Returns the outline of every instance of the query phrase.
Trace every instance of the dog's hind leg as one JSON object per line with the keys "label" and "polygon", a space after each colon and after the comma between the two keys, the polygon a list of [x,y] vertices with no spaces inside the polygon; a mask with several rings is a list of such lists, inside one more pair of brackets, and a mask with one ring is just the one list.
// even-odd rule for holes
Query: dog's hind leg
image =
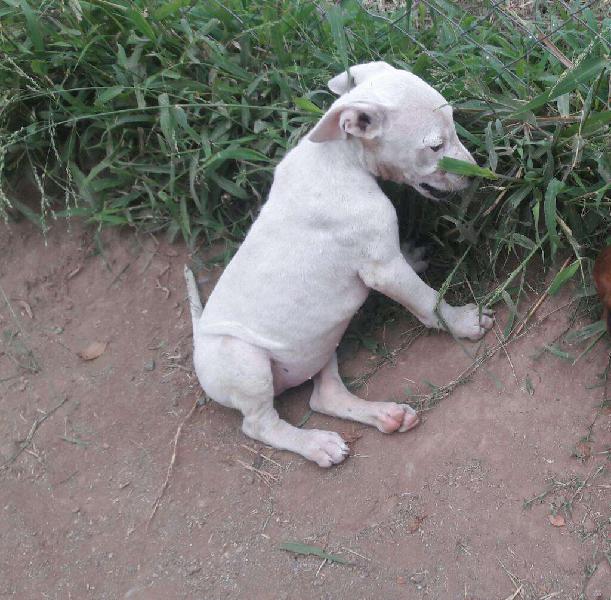
{"label": "dog's hind leg", "polygon": [[360,422],[377,427],[381,432],[388,433],[396,431],[402,432],[412,428],[418,424],[419,419],[415,411],[408,404],[399,404],[392,402],[372,402],[361,399],[349,392],[344,385],[339,375],[336,354],[316,377],[314,381],[314,389],[310,401],[312,410],[341,418]]}
{"label": "dog's hind leg", "polygon": [[416,273],[422,273],[428,268],[429,264],[428,260],[426,258],[426,248],[423,246],[416,246],[412,240],[409,240],[401,244],[401,252],[408,263]]}
{"label": "dog's hind leg", "polygon": [[288,450],[299,454],[323,467],[329,467],[344,460],[350,450],[338,433],[311,429],[303,430],[281,420],[273,405],[273,378],[270,359],[267,352],[242,340],[229,336],[203,336],[198,341],[194,355],[195,368],[202,386],[209,396],[221,404],[240,410],[244,417],[242,429],[245,434],[275,448]]}

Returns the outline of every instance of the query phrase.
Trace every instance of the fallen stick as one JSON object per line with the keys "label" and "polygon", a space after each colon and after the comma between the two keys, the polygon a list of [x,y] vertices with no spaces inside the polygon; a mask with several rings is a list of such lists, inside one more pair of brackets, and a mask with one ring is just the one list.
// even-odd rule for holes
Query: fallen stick
{"label": "fallen stick", "polygon": [[505,600],[516,600],[514,599],[518,596],[517,595],[522,593],[523,585],[520,585],[514,592],[514,593],[507,597]]}
{"label": "fallen stick", "polygon": [[28,434],[23,442],[21,442],[19,449],[0,466],[0,472],[6,470],[20,455],[23,452],[28,448],[37,430],[44,421],[51,416],[67,402],[68,398],[64,398],[61,402],[37,419],[33,423]]}
{"label": "fallen stick", "polygon": [[269,462],[280,468],[282,468],[281,464],[266,456],[260,452],[252,448],[251,448],[245,444],[241,444],[241,447]]}
{"label": "fallen stick", "polygon": [[165,480],[158,495],[155,500],[149,517],[146,524],[146,530],[149,527],[158,509],[164,494],[169,484],[169,482],[176,459],[178,441],[184,426],[198,407],[197,400],[193,405],[189,412],[177,428],[174,438],[172,456],[167,471]]}
{"label": "fallen stick", "polygon": [[267,485],[271,488],[271,482],[277,482],[278,478],[274,476],[270,473],[257,468],[244,462],[239,459],[236,459],[236,462],[246,469],[252,472],[256,475]]}

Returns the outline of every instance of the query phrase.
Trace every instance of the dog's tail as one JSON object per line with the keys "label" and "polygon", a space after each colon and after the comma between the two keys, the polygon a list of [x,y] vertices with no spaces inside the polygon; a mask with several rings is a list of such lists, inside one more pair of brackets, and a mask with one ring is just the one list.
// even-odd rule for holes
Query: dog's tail
{"label": "dog's tail", "polygon": [[184,270],[184,275],[186,282],[187,292],[191,315],[192,317],[193,328],[194,334],[197,323],[202,315],[203,309],[196,281],[192,271],[185,265]]}

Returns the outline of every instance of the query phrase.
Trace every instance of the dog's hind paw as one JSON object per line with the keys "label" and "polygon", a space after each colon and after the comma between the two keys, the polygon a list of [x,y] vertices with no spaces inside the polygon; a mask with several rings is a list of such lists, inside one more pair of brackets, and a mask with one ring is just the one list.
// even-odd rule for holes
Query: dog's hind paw
{"label": "dog's hind paw", "polygon": [[334,432],[319,430],[303,430],[303,445],[299,452],[306,458],[315,462],[321,467],[327,468],[335,464],[341,463],[349,454],[349,448],[341,436]]}

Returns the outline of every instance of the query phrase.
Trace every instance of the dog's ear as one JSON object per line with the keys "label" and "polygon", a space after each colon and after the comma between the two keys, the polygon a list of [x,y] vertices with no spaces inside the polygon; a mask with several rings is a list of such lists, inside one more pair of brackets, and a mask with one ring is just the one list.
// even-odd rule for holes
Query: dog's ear
{"label": "dog's ear", "polygon": [[372,139],[377,137],[381,134],[385,118],[385,109],[379,104],[355,102],[350,104],[333,107],[326,113],[309,134],[309,140],[313,142],[323,142],[344,139],[349,135],[366,139]]}
{"label": "dog's ear", "polygon": [[337,95],[341,96],[347,92],[355,86],[360,84],[369,79],[383,73],[395,69],[386,62],[379,61],[360,64],[349,68],[349,70],[339,74],[333,78],[328,82],[328,86],[331,91]]}

